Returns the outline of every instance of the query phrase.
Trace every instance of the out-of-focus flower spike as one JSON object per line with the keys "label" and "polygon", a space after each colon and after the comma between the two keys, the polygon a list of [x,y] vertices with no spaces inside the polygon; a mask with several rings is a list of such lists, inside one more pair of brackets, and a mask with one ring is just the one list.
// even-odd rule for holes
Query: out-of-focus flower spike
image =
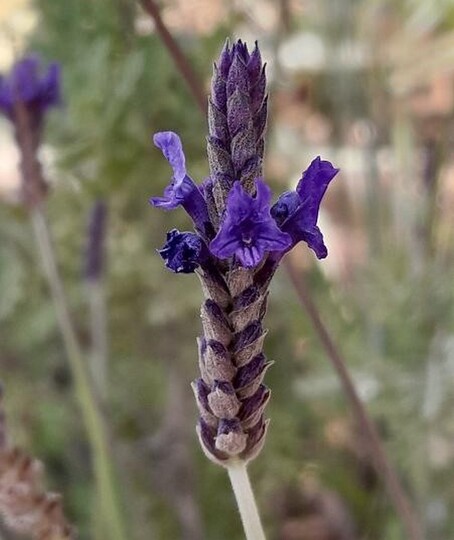
{"label": "out-of-focus flower spike", "polygon": [[48,187],[43,177],[37,153],[40,144],[45,114],[50,108],[60,103],[60,68],[58,63],[50,64],[45,72],[38,56],[30,55],[17,62],[12,68],[8,76],[0,76],[0,113],[7,117],[14,125],[15,135],[21,155],[21,161],[20,165],[22,174],[21,197],[22,201],[29,208],[37,206],[45,198]]}
{"label": "out-of-focus flower spike", "polygon": [[60,66],[56,63],[50,64],[45,73],[38,56],[32,55],[25,57],[14,65],[9,75],[0,78],[0,111],[12,121],[17,122],[17,106],[23,107],[31,118],[31,124],[35,127],[41,125],[45,112],[50,108],[60,103]]}

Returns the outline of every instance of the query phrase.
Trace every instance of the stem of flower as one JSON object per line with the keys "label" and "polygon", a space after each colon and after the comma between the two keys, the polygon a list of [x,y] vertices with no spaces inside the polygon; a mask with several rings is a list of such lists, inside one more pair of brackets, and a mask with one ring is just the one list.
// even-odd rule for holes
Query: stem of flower
{"label": "stem of flower", "polygon": [[284,262],[288,274],[301,304],[305,310],[320,341],[340,380],[345,394],[349,401],[355,418],[362,431],[366,436],[369,447],[378,475],[383,481],[390,498],[406,532],[407,540],[423,540],[423,529],[419,518],[399,479],[398,475],[387,455],[377,429],[360,398],[348,371],[346,362],[322,320],[316,305],[313,301],[301,275],[300,276],[288,256]]}
{"label": "stem of flower", "polygon": [[56,312],[57,318],[70,366],[74,379],[75,389],[85,423],[93,454],[93,466],[103,514],[103,522],[111,540],[125,540],[126,536],[124,530],[120,508],[117,500],[111,456],[104,420],[92,384],[87,367],[82,356],[68,308],[63,286],[56,261],[49,228],[42,208],[40,204],[33,208],[30,213],[31,220],[38,248],[41,255],[44,271],[50,289]]}
{"label": "stem of flower", "polygon": [[243,526],[245,532],[246,540],[265,540],[265,536],[252,488],[249,478],[245,461],[234,461],[227,468],[229,476],[240,514]]}

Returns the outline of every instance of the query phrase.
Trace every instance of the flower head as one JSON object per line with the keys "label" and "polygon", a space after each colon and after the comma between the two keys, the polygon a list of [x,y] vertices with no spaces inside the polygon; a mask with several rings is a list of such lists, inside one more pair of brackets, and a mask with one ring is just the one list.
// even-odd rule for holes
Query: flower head
{"label": "flower head", "polygon": [[212,253],[223,260],[235,255],[244,267],[255,267],[260,263],[266,252],[275,251],[284,251],[291,243],[291,237],[279,229],[275,221],[270,214],[271,189],[261,180],[256,181],[257,192],[255,197],[248,195],[239,182],[235,183],[229,194],[224,218],[217,235],[209,246]]}
{"label": "flower head", "polygon": [[166,267],[176,273],[193,273],[202,261],[203,240],[197,234],[190,232],[181,232],[176,229],[167,232],[167,237],[166,242],[163,247],[158,252],[164,260]]}
{"label": "flower head", "polygon": [[325,258],[328,252],[323,240],[323,236],[317,225],[320,204],[328,186],[339,170],[333,167],[330,162],[317,157],[312,162],[308,168],[303,174],[294,192],[284,192],[271,210],[271,214],[276,220],[282,230],[291,236],[293,246],[300,241],[305,241],[319,259]]}
{"label": "flower head", "polygon": [[15,109],[18,104],[25,106],[28,112],[38,121],[42,119],[43,115],[47,109],[60,103],[60,67],[58,63],[51,63],[45,72],[38,57],[34,56],[27,56],[15,64],[10,72],[9,76],[0,77],[0,111],[9,118],[14,121],[15,117]]}

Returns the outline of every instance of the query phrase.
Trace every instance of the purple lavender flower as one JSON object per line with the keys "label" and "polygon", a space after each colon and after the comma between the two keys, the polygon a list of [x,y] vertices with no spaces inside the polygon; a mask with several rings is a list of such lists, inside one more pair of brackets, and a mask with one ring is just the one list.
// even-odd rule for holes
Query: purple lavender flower
{"label": "purple lavender flower", "polygon": [[16,63],[8,76],[0,77],[0,111],[13,121],[15,121],[17,105],[23,105],[36,122],[40,122],[47,109],[60,103],[60,66],[56,63],[51,63],[45,72],[38,56],[28,56]]}
{"label": "purple lavender flower", "polygon": [[243,42],[239,41],[232,46],[227,42],[214,69],[208,112],[209,134],[207,148],[210,175],[199,188],[187,175],[184,156],[180,140],[176,134],[169,132],[156,134],[155,141],[173,168],[173,178],[162,197],[150,199],[152,204],[168,209],[182,205],[194,221],[197,233],[169,231],[164,249],[158,250],[169,268],[176,272],[198,272],[205,297],[201,310],[203,334],[199,339],[199,365],[202,376],[192,385],[201,417],[197,429],[202,449],[216,463],[227,466],[234,460],[250,461],[258,455],[264,443],[268,422],[263,415],[271,393],[263,383],[264,376],[271,363],[267,361],[262,349],[266,333],[263,327],[270,281],[282,258],[298,241],[304,240],[320,258],[327,255],[323,238],[316,224],[321,201],[329,183],[337,172],[328,161],[314,160],[298,184],[296,191],[284,193],[270,210],[271,191],[262,178],[262,167],[267,109],[265,68],[257,44],[251,54]]}
{"label": "purple lavender flower", "polygon": [[318,219],[319,210],[322,198],[329,184],[338,172],[329,161],[325,161],[317,156],[312,162],[299,181],[295,192],[284,192],[271,210],[271,214],[283,231],[289,234],[292,239],[292,247],[300,241],[306,242],[319,259],[325,258],[328,252],[324,242],[322,233],[316,224]]}
{"label": "purple lavender flower", "polygon": [[161,150],[171,166],[173,170],[173,174],[171,182],[165,189],[162,197],[152,197],[149,201],[153,206],[160,207],[166,210],[174,209],[181,205],[184,207],[193,220],[196,226],[204,235],[209,236],[211,233],[210,220],[208,216],[208,211],[204,196],[194,182],[187,174],[185,163],[185,158],[181,141],[178,135],[169,131],[156,133],[153,138],[155,145]]}
{"label": "purple lavender flower", "polygon": [[166,242],[162,248],[157,251],[164,260],[166,267],[176,273],[193,273],[202,261],[203,241],[197,234],[190,232],[181,232],[176,229],[167,232],[167,237]]}
{"label": "purple lavender flower", "polygon": [[274,251],[284,251],[292,243],[289,235],[281,231],[270,214],[271,189],[261,180],[256,180],[257,192],[255,197],[250,196],[243,188],[239,181],[235,183],[228,196],[225,214],[217,235],[210,245],[210,251],[220,259],[226,259],[235,254],[243,267],[252,268],[259,264],[267,252]]}

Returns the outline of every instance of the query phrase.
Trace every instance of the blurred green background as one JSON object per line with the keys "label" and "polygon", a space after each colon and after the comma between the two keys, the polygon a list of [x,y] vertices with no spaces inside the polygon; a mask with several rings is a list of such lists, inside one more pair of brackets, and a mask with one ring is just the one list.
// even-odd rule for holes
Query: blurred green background
{"label": "blurred green background", "polygon": [[[168,0],[161,2],[163,18],[192,61],[208,92],[211,67],[227,36],[258,42],[268,66],[271,112],[268,128],[266,175],[278,193],[294,183],[316,154],[342,168],[324,202],[320,222],[331,255],[319,264],[308,249],[300,245],[293,260],[307,280],[323,318],[347,358],[350,371],[425,526],[427,539],[446,540],[454,537],[454,243],[454,4],[449,0],[253,0],[242,2],[215,0]],[[201,297],[197,277],[168,273],[156,252],[170,227],[190,228],[184,212],[164,213],[147,205],[149,196],[160,194],[170,178],[169,166],[151,143],[152,132],[171,129],[181,134],[191,176],[201,182],[208,172],[205,150],[206,124],[147,16],[132,0],[1,1],[0,12],[0,65],[3,72],[25,51],[38,51],[46,61],[57,60],[63,65],[64,104],[49,115],[41,157],[52,186],[47,206],[57,254],[87,362],[92,362],[91,292],[82,278],[88,219],[94,201],[103,200],[108,208],[104,292],[108,328],[107,411],[120,480],[122,502],[131,539],[240,540],[243,535],[226,474],[203,457],[195,437],[196,410],[189,384],[197,375],[196,335],[200,332],[198,313]],[[267,323],[270,331],[264,350],[275,363],[266,378],[274,394],[268,409],[271,425],[265,449],[250,469],[269,537],[278,540],[400,540],[405,538],[335,375],[283,270],[273,283]],[[63,493],[68,516],[78,526],[81,540],[92,538],[95,505],[89,451],[62,342],[25,211],[18,204],[17,156],[10,124],[0,122],[0,376],[6,387],[6,409],[14,438],[46,463],[49,487]]]}

